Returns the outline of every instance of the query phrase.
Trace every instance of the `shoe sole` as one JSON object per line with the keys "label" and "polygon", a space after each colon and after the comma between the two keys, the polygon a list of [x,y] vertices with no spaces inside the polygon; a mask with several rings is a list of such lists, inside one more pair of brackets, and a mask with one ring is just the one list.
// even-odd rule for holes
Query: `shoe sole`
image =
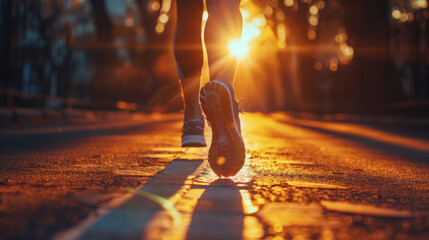
{"label": "shoe sole", "polygon": [[207,146],[205,141],[204,136],[198,135],[188,135],[182,137],[182,147],[205,147]]}
{"label": "shoe sole", "polygon": [[211,81],[204,86],[201,90],[200,96],[201,106],[209,122],[212,129],[212,142],[209,151],[208,159],[211,167],[218,176],[222,177],[234,176],[243,166],[245,159],[245,146],[239,128],[238,120],[234,108],[233,95],[224,83],[217,81]]}

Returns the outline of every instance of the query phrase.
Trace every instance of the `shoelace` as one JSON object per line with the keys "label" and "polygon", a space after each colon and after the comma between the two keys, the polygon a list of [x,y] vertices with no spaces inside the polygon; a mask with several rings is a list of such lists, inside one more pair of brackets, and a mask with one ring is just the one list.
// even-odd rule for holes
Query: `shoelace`
{"label": "shoelace", "polygon": [[188,128],[192,126],[190,125],[196,124],[197,126],[202,125],[202,129],[204,125],[204,121],[202,117],[201,119],[192,119],[185,121],[182,127],[181,132],[184,132],[185,131],[185,127]]}
{"label": "shoelace", "polygon": [[207,117],[205,115],[204,117],[206,121],[208,126],[211,127],[211,126],[210,122],[209,122]]}
{"label": "shoelace", "polygon": [[[245,110],[246,109],[239,109],[238,112],[242,114],[244,114]],[[238,101],[237,106],[238,108],[238,105],[242,102],[244,98],[243,97]]]}

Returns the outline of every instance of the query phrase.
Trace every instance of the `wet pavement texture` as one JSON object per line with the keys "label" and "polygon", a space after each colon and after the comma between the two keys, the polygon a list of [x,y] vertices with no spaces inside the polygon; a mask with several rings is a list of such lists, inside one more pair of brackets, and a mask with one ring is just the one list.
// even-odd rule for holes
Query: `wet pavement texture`
{"label": "wet pavement texture", "polygon": [[[234,178],[218,179],[211,171],[207,162],[207,148],[180,149],[181,114],[136,115],[128,118],[96,122],[8,128],[0,131],[1,157],[0,176],[0,239],[112,239],[288,239],[429,239],[429,138],[426,126],[403,124],[368,124],[313,121],[292,118],[282,113],[266,114],[248,113],[242,116],[243,135],[247,149],[247,159],[244,167]],[[206,137],[210,139],[210,130],[207,126]]]}

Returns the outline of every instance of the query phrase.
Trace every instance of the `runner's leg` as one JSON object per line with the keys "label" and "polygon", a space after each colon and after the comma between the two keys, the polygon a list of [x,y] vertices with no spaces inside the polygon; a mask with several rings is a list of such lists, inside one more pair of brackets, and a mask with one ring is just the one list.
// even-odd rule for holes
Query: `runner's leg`
{"label": "runner's leg", "polygon": [[205,29],[205,40],[207,51],[210,75],[210,81],[201,89],[200,98],[202,108],[211,126],[212,132],[212,140],[208,157],[209,163],[213,171],[219,176],[227,177],[236,175],[242,167],[245,161],[246,152],[244,143],[241,133],[238,104],[234,96],[233,83],[237,66],[237,58],[229,55],[228,43],[232,40],[239,40],[241,36],[242,22],[242,18],[239,8],[240,0],[207,0],[207,8],[209,16]]}
{"label": "runner's leg", "polygon": [[234,79],[237,65],[237,58],[229,55],[228,44],[231,40],[240,39],[242,28],[242,16],[239,8],[240,4],[240,0],[207,0],[207,10],[209,15],[205,30],[205,41],[207,50],[210,75],[210,80],[217,80],[227,82],[228,81],[232,87]]}
{"label": "runner's leg", "polygon": [[177,22],[174,51],[179,71],[180,78],[185,107],[185,120],[198,119],[202,119],[202,114],[199,102],[199,94],[201,73],[203,64],[203,54],[202,39],[201,35],[202,31],[202,18],[204,6],[202,0],[177,0]]}

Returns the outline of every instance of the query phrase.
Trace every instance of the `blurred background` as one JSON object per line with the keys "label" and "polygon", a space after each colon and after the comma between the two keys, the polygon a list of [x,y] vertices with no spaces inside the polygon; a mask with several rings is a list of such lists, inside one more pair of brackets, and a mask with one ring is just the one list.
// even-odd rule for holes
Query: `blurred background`
{"label": "blurred background", "polygon": [[[429,39],[428,30],[429,14],[428,0],[243,0],[241,7],[244,23],[242,38],[239,43],[232,43],[231,53],[240,58],[236,83],[237,98],[244,97],[243,106],[248,111],[274,111],[305,112],[321,114],[335,113],[408,116],[416,117],[429,115]],[[68,109],[118,111],[179,111],[182,107],[179,90],[178,75],[173,53],[173,42],[176,18],[175,0],[0,0],[0,108],[2,112],[18,109],[36,109],[59,110]],[[205,65],[203,81],[208,81],[208,69]]]}

